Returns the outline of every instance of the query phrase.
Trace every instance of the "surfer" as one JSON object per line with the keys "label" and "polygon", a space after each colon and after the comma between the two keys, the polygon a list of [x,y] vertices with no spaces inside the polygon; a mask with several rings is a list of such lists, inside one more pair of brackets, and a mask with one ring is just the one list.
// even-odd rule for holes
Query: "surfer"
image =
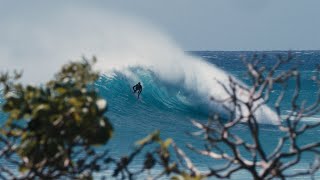
{"label": "surfer", "polygon": [[139,97],[139,96],[142,91],[142,86],[139,81],[138,84],[137,84],[132,87],[134,91],[135,94],[138,90],[138,99]]}

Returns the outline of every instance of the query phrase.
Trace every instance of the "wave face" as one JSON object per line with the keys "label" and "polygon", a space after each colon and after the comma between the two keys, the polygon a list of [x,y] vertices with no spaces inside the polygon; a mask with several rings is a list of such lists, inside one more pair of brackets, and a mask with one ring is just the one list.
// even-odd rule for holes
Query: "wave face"
{"label": "wave face", "polygon": [[[183,88],[183,84],[170,84],[161,80],[151,71],[139,68],[130,68],[130,72],[135,74],[135,78],[139,79],[135,81],[129,78],[124,74],[120,72],[115,72],[112,77],[108,76],[104,76],[97,82],[97,86],[98,86],[106,91],[110,94],[107,98],[109,102],[109,99],[118,98],[114,103],[119,105],[119,101],[128,104],[134,104],[136,105],[135,109],[144,111],[143,110],[147,108],[145,107],[158,109],[158,111],[169,111],[177,113],[186,113],[191,115],[195,114],[208,115],[209,109],[207,105],[207,101],[188,89]],[[139,100],[136,93],[135,95],[132,90],[132,86],[138,82],[136,81],[141,81],[143,89]]]}
{"label": "wave face", "polygon": [[[201,59],[201,58],[177,51],[174,55],[168,56],[169,60],[164,58],[162,61],[157,58],[149,57],[147,61],[143,58],[132,62],[128,62],[124,61],[123,65],[111,69],[109,65],[109,70],[105,75],[105,84],[111,84],[112,88],[120,86],[116,91],[122,96],[127,96],[126,93],[131,95],[131,92],[120,88],[128,89],[136,83],[141,82],[144,88],[142,95],[142,102],[150,106],[158,105],[158,108],[166,108],[180,113],[197,114],[202,114],[208,116],[209,114],[218,113],[225,117],[228,115],[221,104],[217,104],[210,100],[210,96],[216,99],[225,99],[229,97],[227,93],[219,83],[220,82],[228,87],[228,78],[231,77],[241,84],[244,84],[232,75],[216,67],[215,65]],[[256,113],[257,118],[260,123],[269,124],[273,124],[277,123],[277,115],[269,108],[264,104]],[[110,93],[114,93],[115,89],[110,89]],[[245,93],[242,98],[245,100],[247,99]],[[100,69],[105,66],[99,65]]]}
{"label": "wave face", "polygon": [[[101,82],[98,83],[102,88],[105,84],[110,94],[116,94],[120,100],[127,100],[131,103],[138,100],[136,98],[132,93],[131,87],[137,82],[141,82],[143,86],[143,92],[139,101],[142,105],[155,107],[159,110],[173,111],[177,113],[184,113],[192,115],[199,114],[206,116],[214,113],[218,113],[224,117],[227,117],[227,112],[223,109],[221,104],[217,104],[210,100],[210,96],[219,99],[226,99],[228,96],[226,92],[218,82],[219,81],[228,86],[228,76],[233,76],[224,72],[212,65],[203,61],[195,61],[194,64],[189,63],[190,67],[178,67],[183,74],[179,74],[180,78],[177,78],[177,72],[162,74],[162,72],[157,69],[140,66],[141,67],[129,67],[120,72],[116,71],[101,78]],[[276,114],[266,105],[259,108],[256,114],[260,123],[271,124],[276,123]],[[192,70],[191,67],[195,67]]]}

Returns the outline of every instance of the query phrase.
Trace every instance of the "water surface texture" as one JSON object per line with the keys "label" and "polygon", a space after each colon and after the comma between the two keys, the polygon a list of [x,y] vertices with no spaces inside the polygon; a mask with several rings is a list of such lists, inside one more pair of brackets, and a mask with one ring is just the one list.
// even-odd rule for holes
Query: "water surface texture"
{"label": "water surface texture", "polygon": [[[194,51],[190,52],[185,52],[191,57],[195,57],[191,60],[186,60],[185,65],[181,59],[175,63],[167,64],[163,68],[158,67],[157,63],[151,64],[138,63],[110,73],[104,73],[102,77],[97,81],[96,85],[99,89],[101,94],[108,102],[108,111],[106,114],[115,128],[114,138],[104,147],[110,149],[112,155],[119,156],[127,154],[134,147],[134,142],[144,137],[155,130],[160,130],[163,138],[172,137],[180,147],[190,154],[191,158],[199,168],[205,170],[207,166],[216,167],[220,162],[209,160],[193,153],[185,147],[186,143],[192,143],[199,146],[203,143],[190,137],[187,133],[196,131],[189,120],[194,119],[205,122],[211,114],[218,112],[224,113],[219,106],[210,102],[210,96],[222,97],[226,94],[216,80],[225,81],[229,75],[231,75],[249,85],[249,80],[246,74],[246,68],[241,60],[241,55],[250,59],[255,53],[260,55],[265,54],[266,56],[263,62],[266,66],[270,66],[275,62],[274,60],[279,54],[286,56],[287,52],[274,51],[268,52],[232,52]],[[302,84],[301,97],[307,101],[307,103],[312,103],[317,92],[317,86],[312,82],[311,77],[315,72],[316,65],[320,62],[320,51],[296,51],[292,53],[296,59],[293,62],[279,69],[284,70],[296,65],[302,74]],[[270,104],[263,107],[263,111],[257,114],[259,122],[261,123],[260,132],[260,138],[267,152],[271,152],[277,142],[278,138],[281,134],[274,124],[274,113],[272,109],[272,103],[279,93],[281,89],[276,89],[272,92]],[[317,141],[319,138],[320,129],[316,128],[304,135],[300,142],[308,142]],[[307,154],[303,156],[301,163],[296,168],[296,170],[307,168],[312,161],[314,157]],[[132,93],[132,86],[139,81],[142,83],[143,89],[139,99]],[[285,97],[282,109],[283,114],[290,112],[290,97]],[[235,131],[237,134],[248,135],[248,130],[245,125],[239,125]],[[240,172],[231,177],[234,179],[247,179],[246,172]],[[302,120],[306,123],[315,122],[320,120],[320,116],[316,116]],[[143,157],[139,157],[133,164],[138,166],[142,164]],[[294,86],[289,86],[288,90],[289,94],[294,91]],[[4,120],[5,116],[0,114],[0,121]],[[320,178],[318,173],[316,178]],[[168,65],[171,69],[167,70]],[[158,65],[162,66],[161,62]],[[308,179],[311,177],[304,177]]]}

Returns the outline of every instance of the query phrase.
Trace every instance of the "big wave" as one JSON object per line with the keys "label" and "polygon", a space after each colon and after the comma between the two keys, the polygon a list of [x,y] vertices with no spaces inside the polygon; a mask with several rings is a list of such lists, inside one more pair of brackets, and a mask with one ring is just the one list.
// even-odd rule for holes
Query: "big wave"
{"label": "big wave", "polygon": [[[211,96],[221,100],[228,95],[216,81],[227,83],[229,74],[199,58],[190,55],[185,52],[167,35],[159,30],[159,28],[131,16],[121,15],[110,12],[85,9],[71,7],[61,10],[49,24],[40,18],[29,22],[38,22],[35,24],[27,24],[22,28],[18,29],[14,34],[14,38],[19,40],[18,44],[26,44],[23,52],[16,52],[15,46],[11,47],[12,43],[8,43],[8,49],[13,49],[2,59],[10,59],[10,61],[2,61],[0,64],[7,68],[17,68],[22,67],[25,73],[23,77],[32,82],[43,78],[52,76],[51,72],[55,72],[68,58],[75,59],[79,54],[90,55],[96,55],[98,59],[97,69],[110,78],[117,72],[121,72],[132,85],[138,81],[142,81],[143,85],[147,83],[142,76],[131,69],[140,69],[144,72],[150,72],[153,78],[158,79],[162,84],[156,86],[152,85],[145,87],[160,90],[157,94],[162,94],[161,87],[163,84],[174,86],[182,92],[189,94],[188,96],[178,95],[175,103],[171,104],[168,97],[157,96],[165,103],[169,106],[179,106],[179,103],[185,104],[190,103],[211,106],[209,109],[223,113],[223,108],[216,104],[212,105],[209,99]],[[257,114],[258,120],[262,123],[276,123],[278,118],[274,112],[267,106],[262,106]],[[39,16],[30,16],[26,14],[25,19],[32,18]],[[21,57],[26,60],[22,61],[18,58]],[[31,32],[37,32],[34,34],[27,34]],[[142,96],[147,96],[144,92]],[[151,95],[155,97],[157,93]]]}
{"label": "big wave", "polygon": [[[198,112],[203,113],[218,113],[228,117],[227,111],[221,105],[210,100],[210,96],[216,99],[224,99],[228,98],[228,94],[218,82],[221,82],[228,86],[230,76],[240,83],[242,83],[231,75],[206,61],[198,57],[193,56],[184,51],[166,35],[149,25],[141,22],[132,23],[131,19],[129,30],[122,30],[118,32],[118,41],[112,40],[112,42],[117,42],[116,48],[112,48],[105,52],[103,52],[99,55],[100,59],[97,66],[100,71],[104,72],[106,76],[111,77],[122,75],[133,85],[140,80],[145,88],[151,88],[154,92],[148,96],[156,97],[164,104],[173,108],[178,108],[182,105],[192,104],[198,106]],[[279,117],[267,105],[263,105],[256,111],[255,115],[260,123],[271,124],[279,124]],[[172,97],[159,96],[159,94],[165,94],[162,89],[168,86],[172,87],[177,90],[171,96],[175,97],[172,104]],[[151,78],[156,79],[161,84],[149,84]],[[145,80],[146,76],[152,77]],[[142,96],[147,96],[144,91]],[[122,48],[118,48],[121,44]],[[247,100],[247,97],[242,98]],[[124,21],[117,21],[118,23]]]}
{"label": "big wave", "polygon": [[[218,82],[218,81],[228,86],[229,78],[231,75],[204,61],[191,56],[188,58],[184,58],[187,62],[179,64],[175,62],[175,66],[179,65],[179,71],[165,72],[165,73],[158,68],[164,66],[140,65],[134,65],[123,67],[120,71],[119,69],[111,71],[105,74],[104,78],[106,81],[98,84],[102,86],[109,84],[109,92],[119,95],[119,98],[132,93],[131,86],[138,82],[142,82],[144,89],[141,98],[141,103],[146,105],[140,108],[145,108],[148,106],[155,106],[159,108],[165,108],[178,113],[197,114],[207,115],[215,113],[218,113],[224,117],[228,116],[227,112],[220,103],[216,103],[210,100],[210,96],[216,99],[225,99],[229,96],[224,89]],[[266,105],[262,105],[257,111],[255,115],[260,123],[271,124],[275,124],[279,123],[277,115]],[[165,70],[171,67],[164,67]],[[241,82],[232,77],[237,81]]]}

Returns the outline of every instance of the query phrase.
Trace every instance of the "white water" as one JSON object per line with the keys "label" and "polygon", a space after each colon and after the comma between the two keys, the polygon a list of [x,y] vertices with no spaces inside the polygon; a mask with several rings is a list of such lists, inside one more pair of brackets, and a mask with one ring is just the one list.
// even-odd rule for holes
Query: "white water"
{"label": "white water", "polygon": [[[3,61],[0,63],[1,67],[24,69],[25,73],[25,81],[30,82],[42,82],[50,77],[69,59],[78,59],[79,55],[83,54],[88,56],[95,55],[99,58],[96,67],[100,71],[108,74],[115,70],[122,72],[137,82],[139,78],[131,72],[128,67],[138,67],[150,70],[160,79],[165,82],[173,84],[182,84],[185,89],[196,94],[200,98],[209,102],[210,97],[212,96],[218,99],[223,99],[227,97],[226,93],[216,81],[227,82],[229,74],[197,57],[194,57],[187,54],[166,35],[151,25],[128,16],[122,16],[115,14],[95,11],[91,11],[87,9],[67,9],[58,12],[60,14],[53,14],[49,22],[44,22],[41,18],[37,19],[36,16],[29,16],[26,14],[25,18],[34,18],[34,24],[25,24],[21,21],[21,26],[14,29],[13,33],[8,32],[13,29],[4,29],[9,37],[6,38],[7,42],[13,39],[17,40],[16,44],[22,44],[23,48],[20,48],[9,42],[4,59],[10,59],[10,61]],[[267,106],[263,106],[257,114],[258,118],[261,123],[276,123],[277,118],[274,112],[270,110]],[[221,107],[214,105],[215,111],[222,111]],[[5,54],[0,54],[2,58]]]}

